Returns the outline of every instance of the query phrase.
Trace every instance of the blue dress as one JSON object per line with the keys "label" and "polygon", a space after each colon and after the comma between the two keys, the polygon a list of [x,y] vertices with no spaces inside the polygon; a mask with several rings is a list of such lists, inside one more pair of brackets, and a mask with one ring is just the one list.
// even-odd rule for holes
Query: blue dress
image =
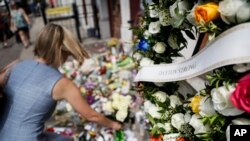
{"label": "blue dress", "polygon": [[44,128],[44,122],[50,118],[54,110],[56,105],[56,101],[52,97],[52,91],[54,86],[57,82],[63,75],[57,70],[51,67],[33,60],[26,60],[20,62],[13,67],[10,74],[9,78],[4,88],[6,98],[3,115],[0,116],[0,141],[59,141],[68,140],[67,137],[60,136],[56,134],[46,133],[43,132]]}

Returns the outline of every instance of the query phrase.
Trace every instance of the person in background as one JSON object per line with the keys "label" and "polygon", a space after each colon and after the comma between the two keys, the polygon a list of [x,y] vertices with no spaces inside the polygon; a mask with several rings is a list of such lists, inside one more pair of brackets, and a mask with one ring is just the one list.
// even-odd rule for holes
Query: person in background
{"label": "person in background", "polygon": [[29,27],[31,24],[30,20],[28,16],[24,10],[23,8],[22,8],[17,4],[13,1],[11,3],[11,15],[12,19],[11,21],[13,25],[16,30],[16,31],[18,34],[25,48],[28,48],[30,44],[29,33]]}
{"label": "person in background", "polygon": [[11,31],[10,30],[10,17],[9,13],[5,10],[1,8],[0,11],[0,34],[1,40],[3,44],[4,49],[5,48],[8,46],[7,39],[8,41],[8,37]]}
{"label": "person in background", "polygon": [[63,27],[55,24],[47,24],[39,34],[34,47],[34,52],[35,58],[32,60],[26,60],[20,61],[13,65],[13,63],[3,70],[0,76],[0,82],[4,91],[5,100],[3,113],[0,117],[0,138],[4,141],[68,141],[73,139],[52,133],[43,132],[45,121],[50,118],[55,108],[57,100],[67,100],[77,112],[83,117],[91,122],[95,122],[101,125],[118,130],[122,128],[120,123],[109,119],[92,109],[81,94],[79,89],[72,81],[65,77],[57,70],[67,59],[70,56],[82,63],[85,59],[89,57],[87,53],[80,45],[79,41],[74,37],[70,31]]}

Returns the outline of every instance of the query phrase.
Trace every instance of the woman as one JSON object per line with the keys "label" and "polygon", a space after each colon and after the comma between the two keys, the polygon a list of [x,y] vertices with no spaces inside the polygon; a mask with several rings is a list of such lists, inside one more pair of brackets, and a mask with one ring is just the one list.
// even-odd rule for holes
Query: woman
{"label": "woman", "polygon": [[[78,88],[74,85],[72,81],[63,76],[57,69],[60,66],[64,63],[69,56],[71,56],[81,62],[89,56],[84,49],[80,47],[80,44],[69,31],[59,25],[49,24],[41,31],[35,44],[34,54],[37,57],[33,60],[27,60],[21,61],[11,67],[5,71],[0,76],[0,84],[5,84],[3,87],[6,99],[5,104],[4,113],[0,118],[0,139],[4,141],[62,141],[68,139],[61,136],[57,136],[42,132],[43,130],[45,121],[50,117],[53,112],[56,105],[56,101],[64,99],[69,102],[76,111],[83,117],[90,121],[95,122],[101,125],[112,128],[117,130],[121,128],[121,125],[117,122],[109,120],[101,114],[92,109],[83,98]],[[8,77],[7,83],[3,81]]]}
{"label": "woman", "polygon": [[22,8],[14,2],[12,0],[11,5],[11,13],[12,21],[12,25],[18,34],[25,48],[28,48],[30,43],[29,36],[29,30],[30,22],[29,18],[23,8]]}

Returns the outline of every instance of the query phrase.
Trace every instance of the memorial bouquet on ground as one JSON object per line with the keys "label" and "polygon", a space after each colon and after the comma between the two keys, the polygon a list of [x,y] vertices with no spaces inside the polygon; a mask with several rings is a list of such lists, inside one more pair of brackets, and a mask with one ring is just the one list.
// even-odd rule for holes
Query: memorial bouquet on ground
{"label": "memorial bouquet on ground", "polygon": [[[250,65],[246,61],[245,64],[233,64],[217,68],[205,74],[205,87],[195,92],[180,92],[181,81],[165,82],[158,82],[150,81],[138,83],[138,92],[145,97],[144,110],[150,123],[149,129],[151,140],[178,141],[196,141],[205,140],[209,141],[214,140],[218,141],[229,140],[229,125],[250,125],[249,106]],[[153,4],[144,2],[144,14],[141,18],[141,23],[139,27],[132,28],[135,34],[133,58],[137,61],[138,69],[152,65],[161,65],[175,63],[175,57],[182,57],[181,49],[188,47],[188,40],[197,40],[196,51],[201,50],[204,46],[209,47],[209,43],[214,41],[222,33],[233,27],[250,21],[250,0],[153,0]]]}
{"label": "memorial bouquet on ground", "polygon": [[[128,56],[123,54],[122,50],[120,50],[121,43],[116,39],[112,39],[107,42],[107,51],[105,54],[94,56],[90,59],[85,60],[84,64],[80,64],[74,60],[69,60],[62,66],[59,69],[65,76],[72,80],[75,84],[80,90],[83,96],[91,106],[92,108],[110,118],[118,121],[131,127],[133,123],[135,116],[132,111],[137,104],[137,100],[133,84],[133,78],[135,74],[134,63],[132,58]],[[83,140],[91,140],[105,141],[118,139],[122,141],[126,139],[137,140],[130,127],[123,130],[115,132],[114,130],[103,127],[98,126],[94,123],[82,122],[78,122],[74,124],[76,124],[80,129],[76,131],[82,133],[78,137]],[[75,113],[72,108],[70,108],[69,104],[65,104],[68,106],[62,106],[68,109],[64,110],[68,113]],[[73,115],[77,117],[77,114],[73,114]]]}

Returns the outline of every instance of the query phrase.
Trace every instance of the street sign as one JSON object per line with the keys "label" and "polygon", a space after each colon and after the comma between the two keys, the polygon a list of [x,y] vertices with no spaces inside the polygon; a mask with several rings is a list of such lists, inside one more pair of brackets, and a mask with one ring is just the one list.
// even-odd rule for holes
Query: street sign
{"label": "street sign", "polygon": [[51,8],[48,8],[46,11],[47,15],[51,15],[60,14],[70,13],[71,11],[71,7],[65,7],[67,6],[63,7]]}

